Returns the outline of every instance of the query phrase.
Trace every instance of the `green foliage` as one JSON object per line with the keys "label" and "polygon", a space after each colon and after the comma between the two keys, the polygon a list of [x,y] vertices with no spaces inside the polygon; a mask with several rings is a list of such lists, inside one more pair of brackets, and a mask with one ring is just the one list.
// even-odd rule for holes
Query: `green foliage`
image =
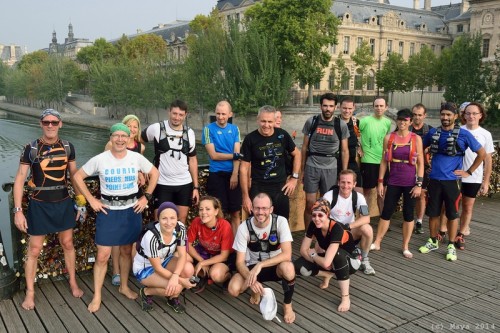
{"label": "green foliage", "polygon": [[152,34],[144,34],[134,38],[124,45],[124,53],[128,59],[147,58],[156,58],[161,57],[165,54],[166,50],[166,42],[160,36]]}
{"label": "green foliage", "polygon": [[334,65],[332,66],[330,70],[332,75],[334,75],[334,84],[332,88],[332,90],[337,92],[337,96],[341,95],[340,94],[340,90],[342,89],[342,86],[350,80],[350,74],[345,64],[345,60],[343,58],[343,53],[341,52],[340,51],[337,59]]}
{"label": "green foliage", "polygon": [[351,55],[351,58],[357,66],[356,71],[361,77],[360,87],[355,89],[360,89],[363,91],[365,85],[366,85],[368,78],[368,72],[371,67],[375,62],[375,59],[371,53],[371,48],[366,41],[363,41],[361,45],[355,50],[355,53]]}
{"label": "green foliage", "polygon": [[446,100],[460,103],[464,101],[473,101],[480,100],[484,97],[486,89],[485,82],[485,69],[482,64],[481,44],[482,40],[480,35],[473,36],[465,35],[456,39],[451,47],[444,50],[442,55],[439,59],[437,68],[438,74],[438,83],[446,88],[444,96]]}
{"label": "green foliage", "polygon": [[407,81],[408,77],[408,65],[400,54],[395,53],[391,53],[384,64],[381,70],[377,71],[376,78],[377,86],[382,89],[383,89],[385,93],[389,93],[399,91],[403,92],[411,90],[411,85],[409,85]]}
{"label": "green foliage", "polygon": [[5,95],[6,87],[6,80],[7,74],[9,69],[8,68],[4,63],[0,61],[0,96],[4,96]]}
{"label": "green foliage", "polygon": [[500,45],[496,50],[495,55],[495,59],[487,64],[485,71],[486,93],[487,99],[486,97],[485,105],[488,111],[488,115],[486,119],[488,123],[496,126],[500,126]]}
{"label": "green foliage", "polygon": [[76,57],[79,63],[89,65],[96,62],[114,58],[118,55],[119,51],[117,47],[113,46],[113,44],[109,43],[103,38],[98,38],[92,46],[88,46],[84,48],[79,51]]}
{"label": "green foliage", "polygon": [[43,64],[47,61],[49,57],[47,52],[43,51],[37,51],[30,53],[23,56],[21,60],[18,62],[17,66],[20,70],[29,71],[31,67]]}
{"label": "green foliage", "polygon": [[264,0],[247,9],[246,15],[260,33],[268,35],[272,42],[276,47],[282,63],[290,71],[294,80],[310,85],[310,103],[312,103],[312,86],[321,80],[324,74],[323,69],[328,66],[331,58],[326,49],[329,45],[336,44],[336,38],[338,27],[340,23],[336,16],[331,12],[332,0]]}
{"label": "green foliage", "polygon": [[411,56],[408,61],[408,80],[407,87],[414,87],[421,91],[421,101],[422,101],[424,90],[425,88],[433,85],[436,81],[436,66],[437,59],[434,53],[430,48],[425,45],[420,51],[420,52]]}

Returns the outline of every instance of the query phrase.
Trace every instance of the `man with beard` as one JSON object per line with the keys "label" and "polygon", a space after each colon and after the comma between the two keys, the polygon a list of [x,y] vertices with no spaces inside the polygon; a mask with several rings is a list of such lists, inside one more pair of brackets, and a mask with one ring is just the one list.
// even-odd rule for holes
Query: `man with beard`
{"label": "man with beard", "polygon": [[304,125],[302,132],[304,136],[301,154],[302,158],[301,164],[303,172],[303,176],[304,190],[306,194],[306,206],[304,212],[304,220],[307,224],[311,219],[311,209],[317,198],[317,192],[319,191],[321,196],[337,183],[337,159],[342,155],[342,169],[346,169],[349,159],[349,152],[348,145],[349,131],[346,124],[338,118],[334,118],[334,112],[336,107],[337,101],[336,97],[331,93],[327,93],[320,96],[321,114],[309,118]]}
{"label": "man with beard", "polygon": [[[425,245],[419,248],[420,253],[428,253],[439,248],[437,237],[439,227],[441,208],[444,203],[448,224],[449,243],[447,248],[446,261],[457,261],[456,249],[454,243],[457,234],[458,222],[458,203],[461,197],[461,178],[468,178],[480,166],[486,155],[485,150],[469,131],[461,129],[455,122],[458,116],[458,109],[454,103],[447,102],[442,104],[440,111],[441,126],[430,130],[423,140],[424,148],[429,147],[432,155],[431,170],[429,175],[428,196],[428,204],[425,212],[429,217],[429,223],[430,237]],[[463,170],[463,159],[467,147],[477,154],[477,155],[469,169]]]}

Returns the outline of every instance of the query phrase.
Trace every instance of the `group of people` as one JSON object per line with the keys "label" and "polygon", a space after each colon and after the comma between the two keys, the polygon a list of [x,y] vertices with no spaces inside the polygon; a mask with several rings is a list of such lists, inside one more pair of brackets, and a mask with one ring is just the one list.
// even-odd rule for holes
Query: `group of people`
{"label": "group of people", "polygon": [[[57,232],[63,249],[73,297],[83,296],[75,277],[75,252],[72,240],[72,230],[88,204],[96,213],[96,235],[97,255],[94,267],[94,296],[88,307],[89,312],[98,312],[102,302],[102,289],[111,256],[113,260],[112,284],[119,285],[119,292],[130,299],[139,297],[142,308],[148,312],[152,307],[152,295],[163,296],[174,312],[185,312],[178,295],[186,288],[201,293],[210,283],[220,283],[235,298],[250,287],[251,291],[250,303],[258,304],[264,292],[263,282],[280,280],[283,290],[284,321],[291,324],[295,319],[292,303],[296,275],[322,277],[321,288],[327,288],[332,277],[338,280],[340,295],[339,312],[350,310],[349,276],[359,269],[368,275],[376,274],[368,258],[369,250],[379,250],[399,198],[403,193],[403,256],[411,258],[409,243],[413,231],[422,232],[422,218],[426,203],[422,198],[428,181],[428,209],[430,238],[419,252],[426,253],[437,249],[440,235],[439,217],[444,206],[449,236],[447,260],[456,260],[455,244],[463,249],[475,197],[478,192],[486,193],[491,171],[491,136],[478,125],[485,119],[484,108],[478,103],[469,103],[463,113],[466,123],[462,129],[454,126],[459,110],[451,103],[442,104],[441,127],[434,129],[424,124],[425,108],[422,104],[397,112],[397,130],[391,133],[391,122],[384,114],[388,107],[384,98],[374,99],[374,114],[358,120],[354,115],[355,103],[348,97],[340,102],[340,114],[336,117],[337,97],[328,92],[320,98],[321,113],[308,119],[303,128],[304,140],[300,151],[288,132],[280,128],[281,114],[272,106],[260,107],[257,117],[257,128],[241,141],[239,129],[231,122],[232,108],[227,101],[220,101],[215,108],[216,121],[203,128],[201,143],[206,147],[209,158],[208,196],[200,196],[194,131],[185,125],[188,107],[182,100],[174,100],[167,111],[168,119],[151,125],[141,131],[139,119],[131,114],[110,128],[109,139],[104,152],[92,158],[77,171],[74,146],[57,135],[62,123],[61,115],[53,109],[44,110],[40,118],[42,137],[24,147],[14,185],[15,227],[30,235],[25,267],[26,295],[22,305],[27,310],[35,307],[34,286],[37,260],[46,234]],[[300,257],[292,262],[292,236],[289,225],[289,198],[302,180],[306,197],[304,216],[307,231],[300,248]],[[371,226],[368,203],[375,190],[381,215],[376,240]],[[464,198],[461,230],[457,232],[458,202],[460,195],[460,180],[474,175],[477,182],[461,187]],[[32,192],[25,217],[22,207],[23,187],[30,168]],[[100,183],[100,198],[93,197],[83,179],[98,174]],[[147,142],[153,142],[155,154],[153,164],[142,155]],[[141,285],[138,295],[127,285],[130,269]],[[151,204],[154,210],[154,221],[143,226],[142,213]],[[193,221],[187,221],[188,209],[197,204],[199,215]],[[74,186],[75,197],[71,199],[67,186],[68,173]],[[431,164],[426,167],[425,150],[428,146],[432,155]],[[415,205],[417,209],[417,224],[413,226]],[[484,159],[485,179],[483,183],[481,166]],[[242,210],[250,217],[242,222]]]}

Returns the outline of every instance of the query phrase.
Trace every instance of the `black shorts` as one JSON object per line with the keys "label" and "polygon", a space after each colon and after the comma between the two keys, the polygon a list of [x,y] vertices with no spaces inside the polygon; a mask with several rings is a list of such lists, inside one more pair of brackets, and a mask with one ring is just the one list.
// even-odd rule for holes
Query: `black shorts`
{"label": "black shorts", "polygon": [[462,195],[471,198],[476,198],[479,191],[482,185],[482,183],[462,183],[462,186],[461,191]]}
{"label": "black shorts", "polygon": [[442,181],[433,179],[430,179],[427,192],[427,196],[426,215],[430,217],[438,217],[441,213],[441,208],[444,202],[446,213],[447,220],[453,220],[459,218],[459,204],[461,197],[461,180],[446,180]]}
{"label": "black shorts", "polygon": [[154,208],[156,209],[164,202],[168,201],[172,202],[176,205],[181,206],[185,206],[190,207],[192,203],[193,182],[185,185],[171,186],[158,184],[154,191]]}
{"label": "black shorts", "polygon": [[[261,282],[276,281],[280,281],[282,280],[277,274],[277,265],[274,266],[262,268],[260,273],[259,273],[257,277],[257,281],[263,283]],[[252,270],[255,265],[256,264],[252,265],[249,265],[247,269]]]}
{"label": "black shorts", "polygon": [[230,180],[232,173],[228,172],[210,172],[207,182],[207,192],[208,194],[217,198],[220,200],[222,206],[223,212],[227,212],[231,213],[241,211],[242,201],[241,189],[239,183],[235,189],[230,189]]}
{"label": "black shorts", "polygon": [[[358,163],[354,161],[355,162],[349,162],[348,164],[348,168],[356,173],[356,187],[363,187],[363,180]],[[338,175],[340,172],[341,171],[338,171]],[[340,170],[339,168],[338,170]]]}
{"label": "black shorts", "polygon": [[273,213],[285,217],[288,221],[290,210],[289,197],[285,195],[281,189],[284,185],[284,183],[272,184],[259,183],[253,180],[252,181],[252,186],[250,190],[250,197],[252,201],[254,197],[258,194],[262,192],[267,194],[271,197],[273,204]]}
{"label": "black shorts", "polygon": [[[380,164],[366,163],[361,163],[362,188],[365,189],[371,189],[377,187],[378,183]],[[386,184],[386,180],[387,172],[384,178],[384,184]]]}

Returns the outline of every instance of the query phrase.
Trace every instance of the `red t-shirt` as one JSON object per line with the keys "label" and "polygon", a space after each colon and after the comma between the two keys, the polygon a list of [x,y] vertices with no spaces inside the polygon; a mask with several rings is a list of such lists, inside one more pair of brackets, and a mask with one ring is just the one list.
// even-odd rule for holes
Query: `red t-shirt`
{"label": "red t-shirt", "polygon": [[192,243],[198,240],[198,243],[209,253],[213,255],[218,255],[221,251],[226,250],[232,251],[233,240],[234,240],[232,229],[230,224],[227,220],[220,218],[217,219],[215,230],[207,227],[202,223],[200,217],[196,217],[191,223],[188,230],[188,242]]}

